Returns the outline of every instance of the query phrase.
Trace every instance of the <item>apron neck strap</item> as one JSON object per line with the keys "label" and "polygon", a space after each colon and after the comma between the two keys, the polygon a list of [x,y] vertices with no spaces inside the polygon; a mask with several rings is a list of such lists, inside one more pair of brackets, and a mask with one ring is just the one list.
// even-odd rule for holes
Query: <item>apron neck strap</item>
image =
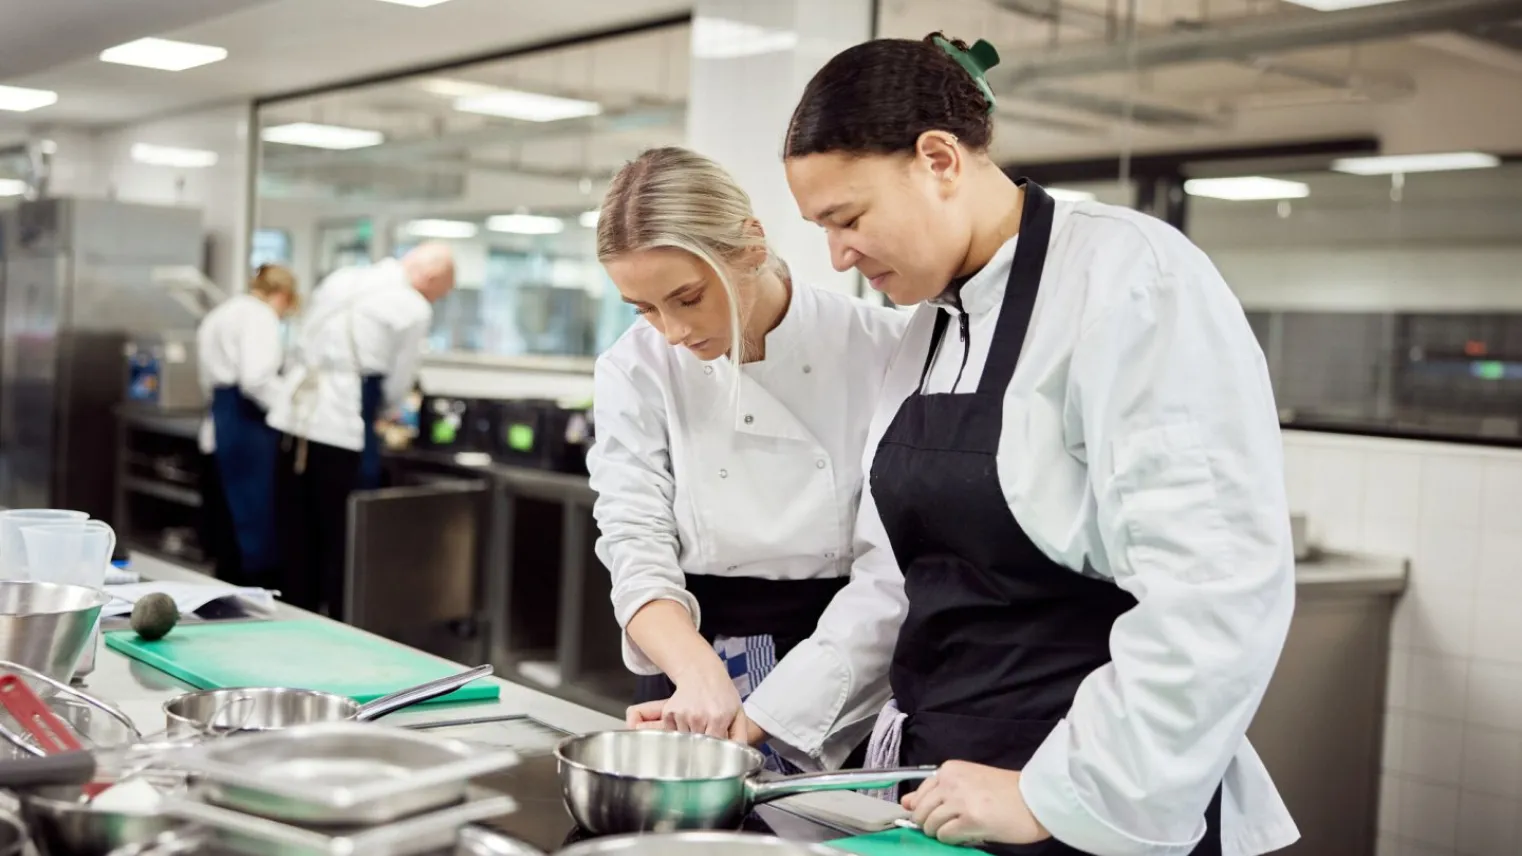
{"label": "apron neck strap", "polygon": [[1028,331],[1042,277],[1053,225],[1055,203],[1041,186],[1023,177],[1016,182],[1025,192],[1017,246],[1003,297],[1000,313],[978,389],[1002,394],[1011,380]]}

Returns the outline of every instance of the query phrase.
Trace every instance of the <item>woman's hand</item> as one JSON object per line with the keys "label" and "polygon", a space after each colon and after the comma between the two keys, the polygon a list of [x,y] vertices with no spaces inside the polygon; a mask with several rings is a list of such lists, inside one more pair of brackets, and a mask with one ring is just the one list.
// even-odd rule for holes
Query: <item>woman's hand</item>
{"label": "woman's hand", "polygon": [[672,678],[677,690],[670,699],[636,705],[628,709],[626,721],[630,728],[669,730],[700,733],[722,738],[734,738],[737,724],[742,734],[747,730],[746,722],[741,715],[741,699],[722,662],[715,659],[714,665],[704,664]]}
{"label": "woman's hand", "polygon": [[1039,823],[1026,805],[1020,787],[1021,772],[951,760],[942,765],[933,777],[925,780],[917,790],[905,796],[901,803],[926,834],[948,844],[985,843],[1028,844],[1051,838],[1050,833]]}

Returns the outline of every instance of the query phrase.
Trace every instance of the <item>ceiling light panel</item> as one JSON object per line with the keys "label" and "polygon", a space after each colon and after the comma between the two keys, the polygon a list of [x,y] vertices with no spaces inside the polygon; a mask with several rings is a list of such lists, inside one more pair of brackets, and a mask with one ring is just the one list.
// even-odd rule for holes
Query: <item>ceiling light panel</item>
{"label": "ceiling light panel", "polygon": [[581,213],[578,217],[578,223],[581,227],[589,229],[596,228],[600,218],[600,211],[596,210],[592,210]]}
{"label": "ceiling light panel", "polygon": [[215,151],[138,143],[131,146],[130,155],[133,160],[142,164],[181,168],[208,168],[218,163],[218,156]]}
{"label": "ceiling light panel", "polygon": [[0,197],[19,196],[25,194],[27,187],[27,182],[16,179],[0,179]]}
{"label": "ceiling light panel", "polygon": [[58,95],[54,91],[0,85],[0,110],[15,112],[26,112],[52,105],[58,101]]}
{"label": "ceiling light panel", "polygon": [[1401,173],[1434,172],[1499,167],[1500,159],[1495,155],[1478,152],[1450,152],[1443,153],[1345,158],[1335,160],[1331,167],[1334,171],[1359,175],[1387,175]]}
{"label": "ceiling light panel", "polygon": [[694,19],[692,27],[692,56],[701,59],[728,59],[788,51],[797,46],[799,39],[796,31],[771,29],[740,21],[699,15]]}
{"label": "ceiling light panel", "polygon": [[335,150],[351,150],[377,145],[385,141],[384,135],[380,131],[303,122],[266,127],[261,133],[261,139],[267,142]]}
{"label": "ceiling light panel", "polygon": [[421,219],[408,222],[403,230],[408,234],[415,237],[443,239],[466,239],[474,237],[478,232],[478,226],[472,222],[437,219]]}
{"label": "ceiling light panel", "polygon": [[1400,2],[1400,0],[1288,0],[1288,2],[1318,11],[1329,12]]}
{"label": "ceiling light panel", "polygon": [[559,218],[538,215],[522,214],[508,214],[489,217],[486,222],[486,228],[492,231],[528,235],[548,235],[563,232],[566,223]]}
{"label": "ceiling light panel", "polygon": [[450,0],[379,0],[383,2],[416,8],[426,8],[443,4]]}
{"label": "ceiling light panel", "polygon": [[229,56],[226,48],[149,37],[104,50],[99,56],[101,61],[167,71],[182,71],[220,61]]}
{"label": "ceiling light panel", "polygon": [[1190,179],[1185,181],[1184,188],[1188,195],[1233,201],[1272,200],[1303,198],[1309,196],[1309,186],[1303,183],[1257,176],[1242,176],[1242,177]]}
{"label": "ceiling light panel", "polygon": [[535,122],[548,122],[597,115],[602,112],[602,106],[595,102],[507,89],[501,89],[487,93],[463,97],[456,100],[453,106],[457,111]]}

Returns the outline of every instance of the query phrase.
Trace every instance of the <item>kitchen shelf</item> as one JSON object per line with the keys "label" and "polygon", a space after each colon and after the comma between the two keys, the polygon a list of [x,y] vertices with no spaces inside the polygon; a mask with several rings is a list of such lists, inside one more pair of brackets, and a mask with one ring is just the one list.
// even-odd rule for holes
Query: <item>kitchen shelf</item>
{"label": "kitchen shelf", "polygon": [[204,499],[197,491],[171,483],[130,476],[122,481],[127,490],[194,508],[201,508]]}

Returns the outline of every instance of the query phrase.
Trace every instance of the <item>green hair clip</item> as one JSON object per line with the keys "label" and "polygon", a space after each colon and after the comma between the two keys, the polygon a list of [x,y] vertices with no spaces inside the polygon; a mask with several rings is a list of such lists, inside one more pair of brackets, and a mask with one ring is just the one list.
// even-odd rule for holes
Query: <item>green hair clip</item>
{"label": "green hair clip", "polygon": [[987,80],[986,72],[999,64],[1000,58],[996,48],[988,41],[980,39],[969,50],[963,50],[942,36],[935,36],[932,42],[951,57],[970,74],[989,103],[988,112],[992,113],[995,109],[996,99]]}

